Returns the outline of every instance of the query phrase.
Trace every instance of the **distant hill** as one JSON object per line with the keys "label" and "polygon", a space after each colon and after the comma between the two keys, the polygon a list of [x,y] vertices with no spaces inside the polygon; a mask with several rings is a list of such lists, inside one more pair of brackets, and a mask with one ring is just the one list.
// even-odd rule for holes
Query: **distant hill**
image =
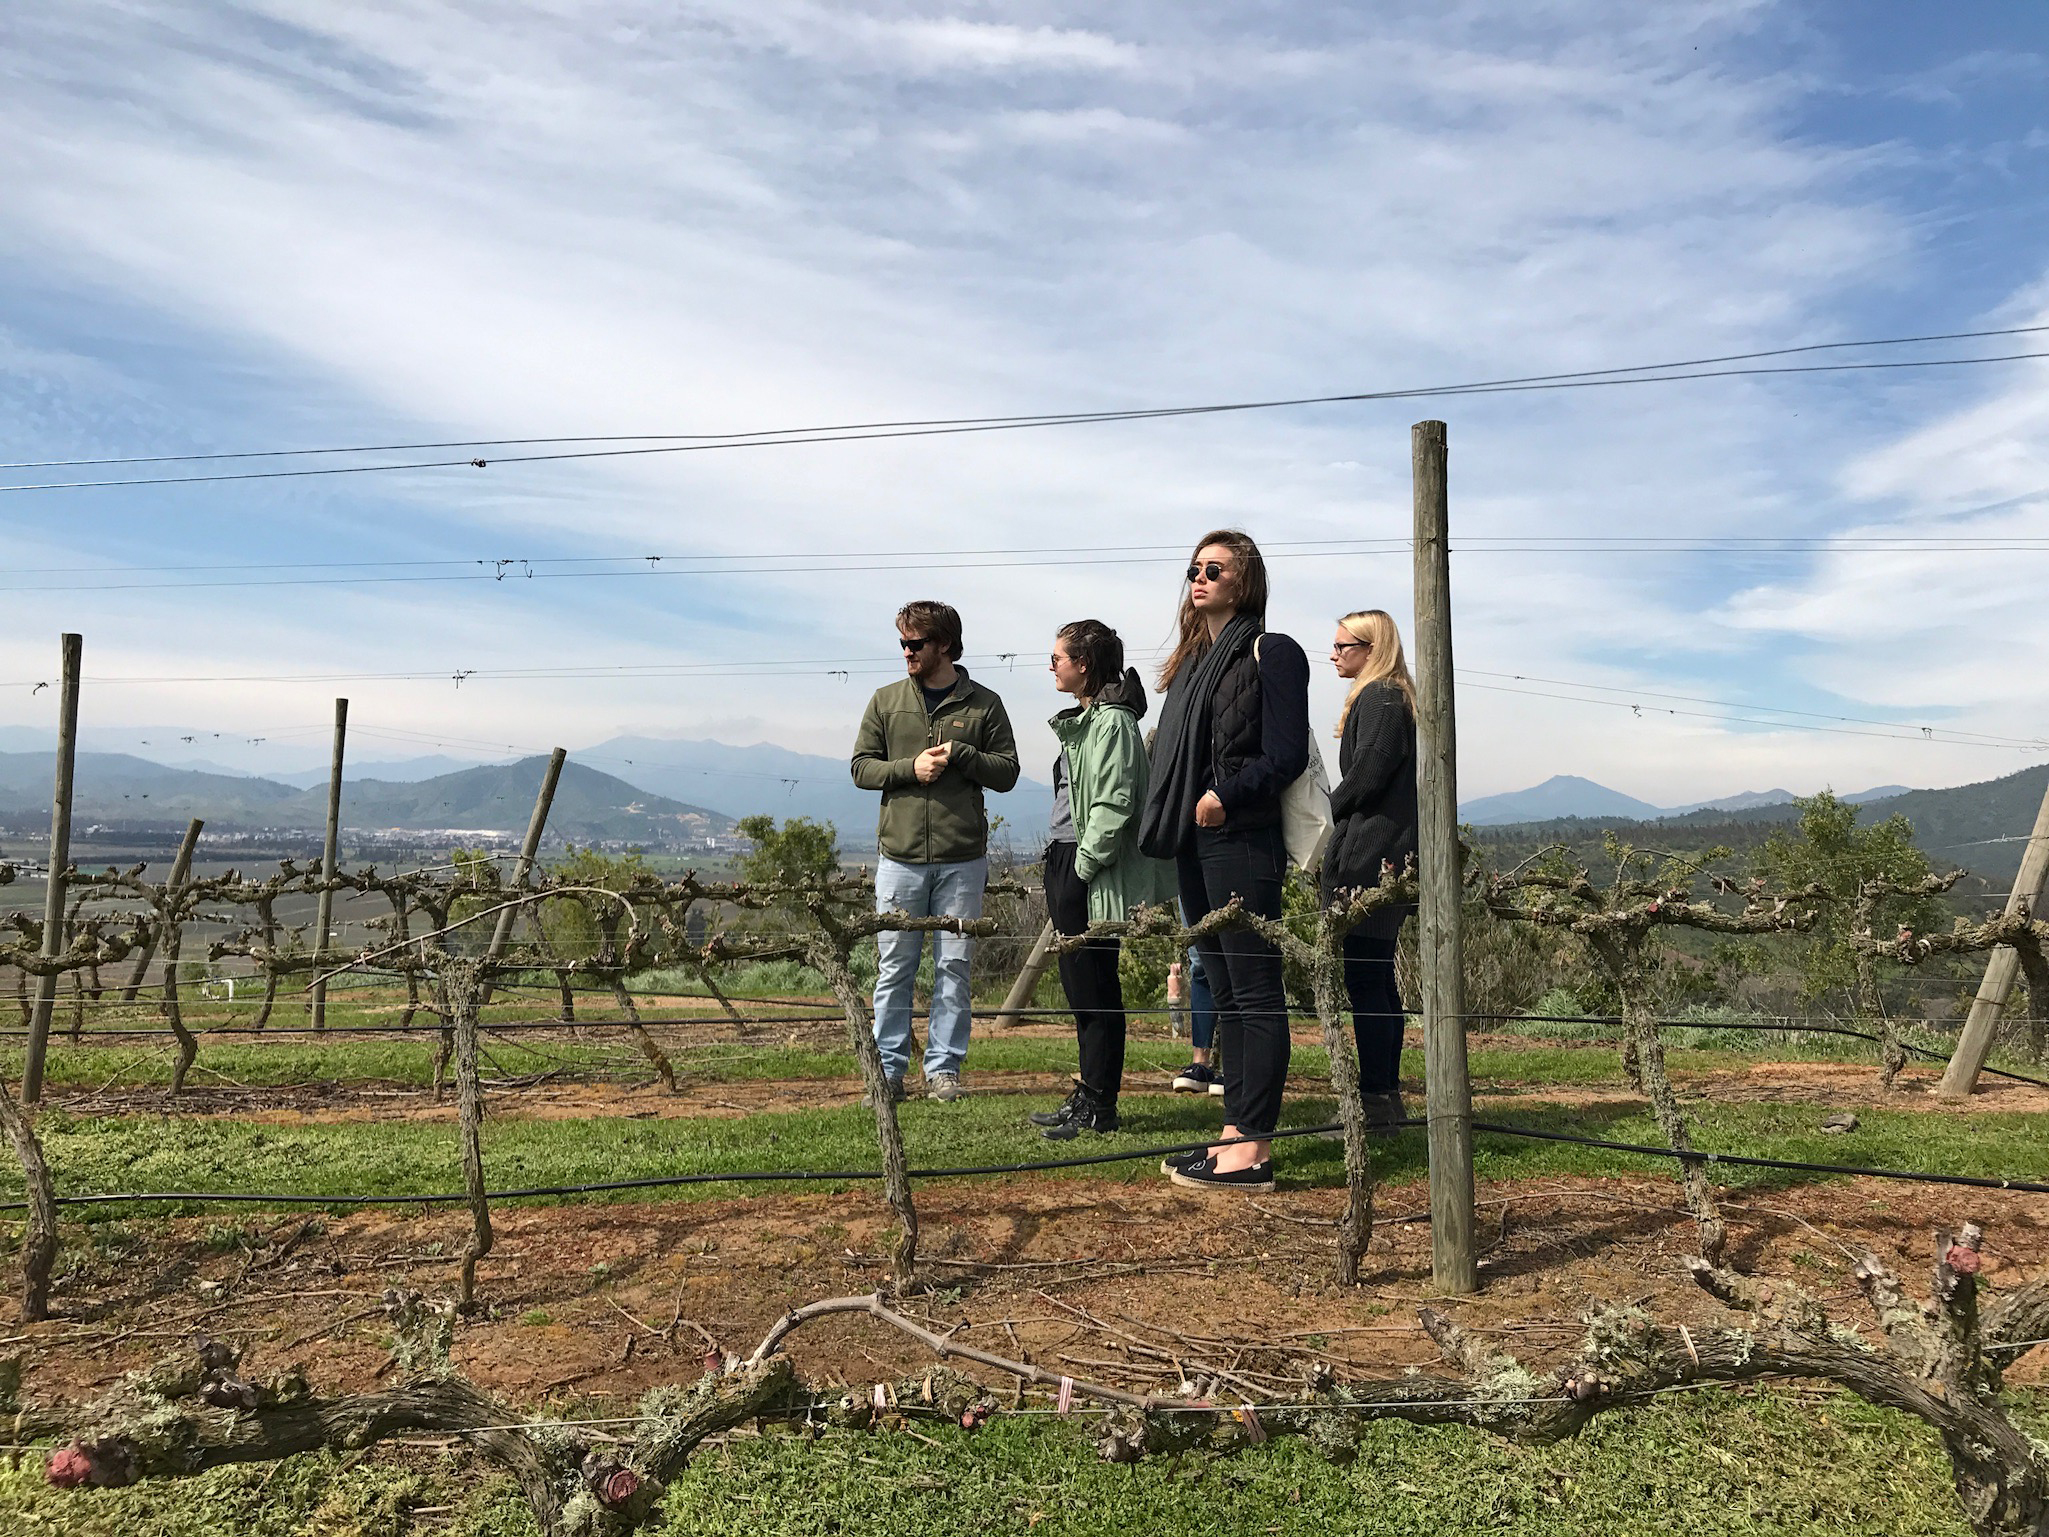
{"label": "distant hill", "polygon": [[[474,760],[456,758],[441,753],[425,756],[394,760],[349,761],[346,767],[345,779],[360,779],[402,783],[411,783],[462,771],[478,766]],[[291,771],[269,773],[263,777],[304,790],[327,785],[330,774],[328,764]]]}
{"label": "distant hill", "polygon": [[1459,807],[1461,820],[1476,825],[1512,824],[1566,817],[1598,817],[1653,818],[1664,814],[1661,808],[1579,776],[1557,775],[1529,789],[1478,798]]}
{"label": "distant hill", "polygon": [[[73,816],[81,823],[167,823],[201,817],[217,830],[322,827],[327,813],[325,785],[304,790],[270,780],[171,768],[125,754],[79,754]],[[350,830],[524,830],[547,761],[539,756],[508,764],[471,768],[411,783],[344,778],[343,822]],[[675,843],[729,831],[734,819],[718,811],[657,795],[571,759],[563,770],[548,824],[550,834],[576,840]],[[53,753],[0,753],[0,817],[46,827],[54,768]]]}
{"label": "distant hill", "polygon": [[[622,735],[572,753],[570,762],[589,762],[658,792],[716,808],[734,818],[760,813],[782,818],[802,816],[833,823],[846,850],[873,849],[880,796],[854,786],[845,758],[806,754],[764,743],[741,747],[707,740],[671,740]],[[1014,846],[1021,851],[1035,849],[1044,837],[1051,813],[1051,788],[1027,775],[1012,792],[986,798],[992,814],[1001,816]]]}
{"label": "distant hill", "polygon": [[[167,767],[130,754],[82,752],[76,758],[73,812],[75,820],[129,821],[188,820],[196,816],[244,826],[277,825],[282,807],[299,793],[292,787],[257,778]],[[47,828],[54,778],[54,752],[0,753],[0,815],[39,815]],[[324,820],[324,806],[315,826]]]}
{"label": "distant hill", "polygon": [[[517,831],[526,827],[547,761],[537,755],[511,764],[476,767],[411,783],[344,779],[343,812],[346,825],[357,829],[468,828]],[[673,843],[729,830],[733,819],[713,810],[649,793],[624,780],[570,759],[564,766],[547,823],[550,834],[578,840],[626,840],[658,844]],[[325,818],[326,789],[322,786],[298,793],[289,805],[307,825],[320,825]]]}
{"label": "distant hill", "polygon": [[[1477,798],[1460,806],[1461,820],[1475,826],[1494,826],[1567,817],[1631,817],[1648,820],[1702,813],[1729,813],[1790,804],[1796,796],[1785,788],[1744,792],[1709,800],[1662,808],[1579,776],[1558,775],[1530,789]],[[1844,801],[1862,803],[1907,792],[1907,786],[1890,785],[1841,795]]]}
{"label": "distant hill", "polygon": [[[1916,842],[1939,867],[1962,867],[1985,879],[1991,889],[2004,890],[2018,872],[2020,857],[2049,783],[2049,763],[1992,780],[1949,788],[1844,796],[1859,804],[1859,822],[1868,825],[1901,814],[1914,826]],[[1741,853],[1760,846],[1773,828],[1798,820],[1798,807],[1787,801],[1736,809],[1708,807],[1662,817],[1566,816],[1511,823],[1474,824],[1482,845],[1513,858],[1549,843],[1562,843],[1583,851],[1597,850],[1606,831],[1640,846],[1679,848],[1725,845]]]}

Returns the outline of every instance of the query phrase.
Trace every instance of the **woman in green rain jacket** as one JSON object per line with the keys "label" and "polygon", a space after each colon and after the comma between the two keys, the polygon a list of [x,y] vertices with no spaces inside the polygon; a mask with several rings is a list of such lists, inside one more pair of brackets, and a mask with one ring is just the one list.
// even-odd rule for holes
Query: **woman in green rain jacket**
{"label": "woman in green rain jacket", "polygon": [[[1050,665],[1056,687],[1078,701],[1048,722],[1062,746],[1055,768],[1055,806],[1044,865],[1048,915],[1058,932],[1073,936],[1095,922],[1124,920],[1134,907],[1171,900],[1173,868],[1137,849],[1138,816],[1146,800],[1149,765],[1139,725],[1147,706],[1138,673],[1124,669],[1122,640],[1106,625],[1087,619],[1064,626],[1056,638]],[[1083,1132],[1115,1131],[1125,1051],[1126,1021],[1119,975],[1119,943],[1101,938],[1059,956],[1060,976],[1076,1026],[1081,1069],[1073,1091],[1061,1106],[1029,1117],[1050,1140],[1071,1140]]]}

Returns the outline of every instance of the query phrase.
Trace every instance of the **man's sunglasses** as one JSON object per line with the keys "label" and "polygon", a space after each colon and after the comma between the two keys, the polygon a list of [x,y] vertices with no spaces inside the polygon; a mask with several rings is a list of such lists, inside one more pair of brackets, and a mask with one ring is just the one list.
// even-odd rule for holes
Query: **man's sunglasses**
{"label": "man's sunglasses", "polygon": [[1212,582],[1218,581],[1224,576],[1226,568],[1220,563],[1212,561],[1205,564],[1192,564],[1187,568],[1186,579],[1191,583],[1200,577]]}
{"label": "man's sunglasses", "polygon": [[900,636],[900,646],[907,653],[917,653],[933,641],[934,637],[914,637]]}

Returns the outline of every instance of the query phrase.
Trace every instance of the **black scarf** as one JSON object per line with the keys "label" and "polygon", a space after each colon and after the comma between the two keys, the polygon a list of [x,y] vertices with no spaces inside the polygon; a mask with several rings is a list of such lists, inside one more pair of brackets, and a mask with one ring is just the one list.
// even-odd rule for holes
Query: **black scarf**
{"label": "black scarf", "polygon": [[1184,665],[1167,692],[1161,707],[1161,720],[1151,754],[1149,793],[1140,824],[1139,847],[1146,855],[1160,859],[1174,859],[1193,834],[1195,807],[1203,792],[1211,751],[1213,695],[1225,671],[1251,649],[1264,627],[1259,619],[1240,613],[1228,623],[1205,654],[1194,665]]}

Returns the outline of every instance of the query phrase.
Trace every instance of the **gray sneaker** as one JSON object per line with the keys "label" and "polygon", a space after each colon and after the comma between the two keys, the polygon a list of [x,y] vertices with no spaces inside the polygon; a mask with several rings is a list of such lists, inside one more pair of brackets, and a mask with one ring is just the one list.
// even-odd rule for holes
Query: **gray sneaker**
{"label": "gray sneaker", "polygon": [[885,1081],[886,1102],[892,1105],[901,1104],[906,1100],[905,1080],[901,1077],[887,1077]]}
{"label": "gray sneaker", "polygon": [[961,1099],[967,1093],[958,1073],[944,1071],[927,1075],[926,1082],[926,1099],[949,1103]]}

